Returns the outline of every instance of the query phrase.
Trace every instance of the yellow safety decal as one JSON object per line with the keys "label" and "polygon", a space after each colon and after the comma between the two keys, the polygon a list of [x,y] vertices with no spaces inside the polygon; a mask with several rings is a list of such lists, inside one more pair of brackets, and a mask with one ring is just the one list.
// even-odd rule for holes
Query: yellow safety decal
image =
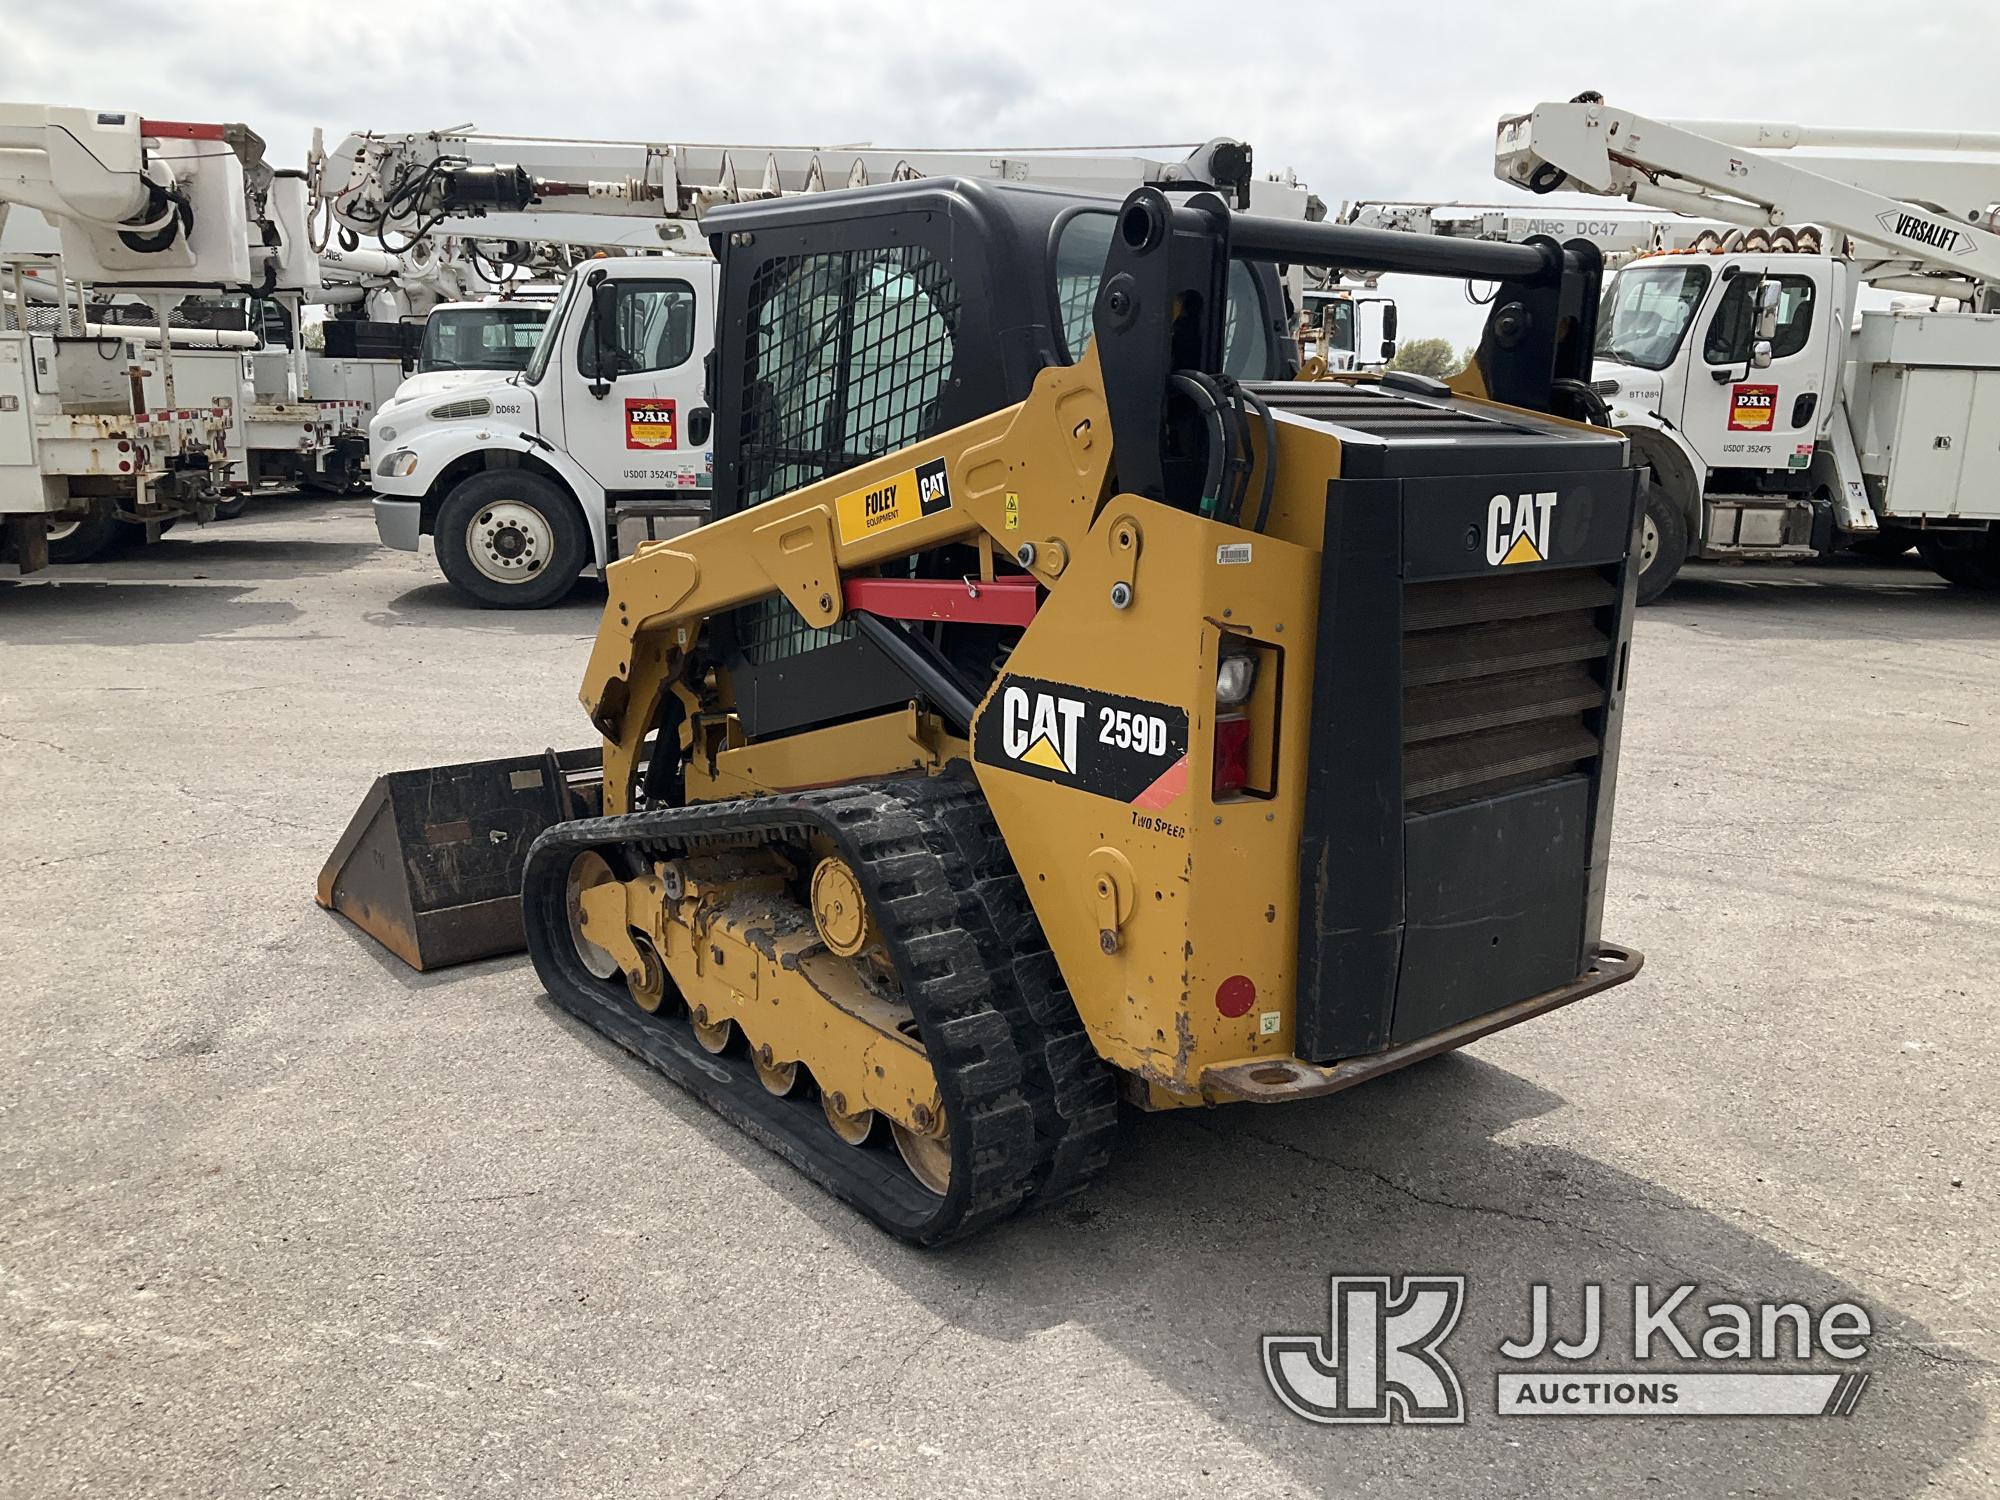
{"label": "yellow safety decal", "polygon": [[836,509],[841,542],[851,543],[950,507],[950,493],[946,460],[936,459],[837,497]]}

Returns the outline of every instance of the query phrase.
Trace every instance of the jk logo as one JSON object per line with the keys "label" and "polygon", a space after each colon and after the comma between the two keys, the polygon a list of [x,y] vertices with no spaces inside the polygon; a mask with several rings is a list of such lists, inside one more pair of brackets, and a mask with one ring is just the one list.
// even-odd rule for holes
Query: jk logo
{"label": "jk logo", "polygon": [[1267,1335],[1262,1343],[1265,1376],[1281,1402],[1297,1415],[1315,1423],[1393,1423],[1464,1424],[1466,1407],[1457,1373],[1439,1350],[1459,1320],[1465,1296],[1464,1276],[1405,1276],[1395,1296],[1389,1276],[1331,1277],[1331,1317],[1328,1335]]}
{"label": "jk logo", "polygon": [[1558,499],[1556,492],[1521,493],[1518,498],[1496,493],[1489,502],[1486,532],[1486,561],[1492,566],[1542,562],[1548,559],[1551,518]]}

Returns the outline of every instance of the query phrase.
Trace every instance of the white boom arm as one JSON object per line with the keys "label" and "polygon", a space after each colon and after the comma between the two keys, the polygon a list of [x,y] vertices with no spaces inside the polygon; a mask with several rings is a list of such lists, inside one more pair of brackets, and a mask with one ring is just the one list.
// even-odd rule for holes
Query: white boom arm
{"label": "white boom arm", "polygon": [[1564,242],[1578,238],[1594,244],[1610,264],[1643,253],[1722,247],[1730,236],[1743,233],[1736,226],[1712,220],[1696,220],[1677,215],[1641,214],[1612,208],[1595,213],[1576,213],[1556,208],[1546,213],[1525,213],[1498,205],[1451,202],[1361,202],[1344,206],[1341,222],[1446,237],[1517,243],[1538,235]]}
{"label": "white boom arm", "polygon": [[263,139],[241,124],[193,124],[142,119],[136,112],[103,111],[30,104],[0,104],[0,224],[14,205],[38,212],[59,229],[66,274],[91,285],[306,290],[317,282],[305,234],[306,184],[297,174],[276,174],[265,164]]}
{"label": "white boom arm", "polygon": [[[1496,176],[1534,192],[1581,191],[1745,226],[1815,223],[1854,240],[1876,263],[1859,267],[1863,279],[1887,283],[1918,278],[1951,278],[1955,284],[2000,281],[2000,234],[1994,233],[1994,206],[2000,203],[2000,138],[1923,132],[1813,131],[1786,125],[1679,124],[1642,117],[1586,96],[1576,103],[1542,103],[1529,113],[1501,119],[1496,140]],[[1821,146],[1870,148],[1884,154],[1783,159],[1786,150]],[[1931,160],[1899,154],[1919,150],[1956,152],[1955,159]]]}
{"label": "white boom arm", "polygon": [[1212,141],[1177,160],[1063,151],[972,152],[783,146],[682,145],[494,136],[460,129],[419,134],[350,136],[329,155],[316,142],[310,174],[315,182],[315,207],[352,233],[388,245],[388,234],[420,238],[445,218],[528,211],[684,221],[691,227],[663,239],[686,239],[688,250],[705,251],[693,226],[709,208],[725,203],[928,176],[992,178],[1119,195],[1141,185],[1207,186],[1235,194],[1238,203],[1292,218],[1310,218],[1318,202],[1293,181],[1253,181],[1250,147],[1229,139]]}

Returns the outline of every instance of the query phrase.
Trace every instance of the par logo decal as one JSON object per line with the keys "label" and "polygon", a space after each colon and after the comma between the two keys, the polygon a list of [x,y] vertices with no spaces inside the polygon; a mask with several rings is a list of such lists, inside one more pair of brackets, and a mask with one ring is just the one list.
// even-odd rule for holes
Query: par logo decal
{"label": "par logo decal", "polygon": [[981,712],[974,730],[974,761],[1006,769],[1140,807],[1163,808],[1178,798],[1187,785],[1187,712],[1172,705],[1021,676],[1004,676]]}
{"label": "par logo decal", "polygon": [[1732,431],[1770,432],[1773,428],[1778,386],[1770,384],[1737,384],[1732,389],[1728,427]]}
{"label": "par logo decal", "polygon": [[935,459],[837,497],[835,504],[841,541],[849,543],[942,511],[951,505],[947,463],[942,459]]}
{"label": "par logo decal", "polygon": [[629,398],[625,400],[626,442],[627,449],[677,449],[677,409],[675,399],[643,398]]}
{"label": "par logo decal", "polygon": [[1490,567],[1544,562],[1549,559],[1551,523],[1558,497],[1554,490],[1514,495],[1496,494],[1489,500],[1485,540],[1487,561]]}

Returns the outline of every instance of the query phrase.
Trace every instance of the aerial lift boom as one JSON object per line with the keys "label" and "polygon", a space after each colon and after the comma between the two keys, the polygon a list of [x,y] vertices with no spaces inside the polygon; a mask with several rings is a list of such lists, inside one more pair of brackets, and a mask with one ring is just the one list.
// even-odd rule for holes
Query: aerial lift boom
{"label": "aerial lift boom", "polygon": [[[1634,204],[1756,228],[1805,223],[1821,225],[1854,240],[1859,278],[1875,286],[1964,299],[2000,271],[2000,240],[1994,212],[2000,203],[2000,135],[1859,129],[1810,130],[1792,125],[1677,123],[1647,119],[1588,96],[1567,104],[1547,104],[1501,121],[1496,142],[1496,174],[1534,193],[1573,191],[1625,198]],[[1879,154],[1787,159],[1783,153],[1816,146],[1867,147]]]}
{"label": "aerial lift boom", "polygon": [[[1495,174],[1533,193],[1584,192],[1737,226],[1740,233],[1631,261],[1613,279],[1599,333],[1595,386],[1647,465],[1649,477],[1640,600],[1664,590],[1685,557],[1801,559],[1849,546],[1893,554],[1914,545],[1944,578],[1973,588],[2000,589],[2000,355],[2000,321],[1966,314],[2000,311],[2000,134],[1655,121],[1587,94],[1499,121]],[[1860,309],[1863,289],[1916,294],[1930,306]]]}

